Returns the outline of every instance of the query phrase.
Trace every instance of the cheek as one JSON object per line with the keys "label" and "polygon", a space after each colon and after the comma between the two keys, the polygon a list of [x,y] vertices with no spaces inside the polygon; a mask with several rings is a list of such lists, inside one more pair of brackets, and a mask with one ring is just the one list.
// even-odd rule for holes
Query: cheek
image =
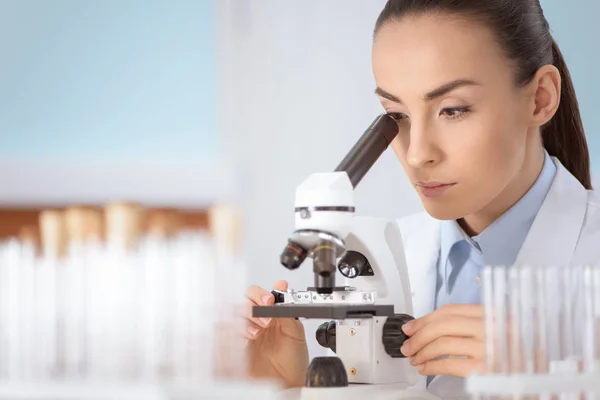
{"label": "cheek", "polygon": [[[511,118],[507,118],[500,116],[503,115],[499,113],[486,119],[479,120],[476,126],[472,127],[473,130],[469,140],[464,141],[465,151],[471,159],[471,161],[465,160],[473,169],[478,169],[481,174],[486,174],[494,173],[500,175],[510,175],[514,170],[516,160],[520,159],[525,146],[523,141],[525,137],[522,133],[520,127],[516,124],[510,124]],[[487,180],[494,177],[486,176]]]}
{"label": "cheek", "polygon": [[504,114],[498,112],[497,114],[471,121],[465,125],[461,135],[460,146],[453,147],[452,161],[450,164],[452,169],[456,168],[457,180],[461,183],[459,189],[455,192],[456,208],[456,214],[463,216],[480,210],[496,198],[515,177],[522,166],[525,148],[525,137],[520,126]]}
{"label": "cheek", "polygon": [[400,134],[391,142],[390,146],[407,174],[409,174],[409,169],[406,162],[406,158],[408,143]]}

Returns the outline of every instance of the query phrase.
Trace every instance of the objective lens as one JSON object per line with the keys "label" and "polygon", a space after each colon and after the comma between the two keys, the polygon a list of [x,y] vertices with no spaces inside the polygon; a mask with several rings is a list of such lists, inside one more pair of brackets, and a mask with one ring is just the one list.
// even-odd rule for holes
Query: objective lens
{"label": "objective lens", "polygon": [[299,245],[291,241],[290,240],[287,246],[282,253],[280,257],[280,261],[282,265],[291,270],[299,268],[306,258],[307,254],[305,249]]}
{"label": "objective lens", "polygon": [[335,248],[327,242],[325,242],[317,246],[313,251],[315,282],[316,291],[320,294],[331,294],[335,286],[336,254]]}

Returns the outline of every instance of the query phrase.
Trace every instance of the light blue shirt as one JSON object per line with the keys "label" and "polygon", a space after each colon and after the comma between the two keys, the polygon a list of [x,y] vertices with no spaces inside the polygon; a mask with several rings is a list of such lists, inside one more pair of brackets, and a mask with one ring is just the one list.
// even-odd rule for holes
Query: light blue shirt
{"label": "light blue shirt", "polygon": [[486,265],[497,266],[509,266],[514,264],[519,251],[550,188],[557,169],[546,151],[544,164],[540,175],[530,190],[514,205],[480,234],[470,238],[454,220],[442,222],[440,248],[440,254],[437,267],[437,287],[435,305],[436,309],[446,304],[480,304],[480,274],[482,267]]}

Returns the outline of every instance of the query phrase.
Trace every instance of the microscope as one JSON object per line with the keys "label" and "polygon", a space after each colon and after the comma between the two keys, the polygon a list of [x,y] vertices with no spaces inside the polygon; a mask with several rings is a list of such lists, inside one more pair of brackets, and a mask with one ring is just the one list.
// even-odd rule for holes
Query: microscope
{"label": "microscope", "polygon": [[[275,306],[253,306],[253,317],[319,319],[329,320],[317,328],[316,337],[318,344],[334,352],[335,356],[314,358],[307,371],[306,387],[302,388],[302,399],[319,398],[326,392],[329,400],[336,393],[343,399],[374,394],[376,398],[435,399],[428,392],[405,390],[417,382],[419,376],[416,370],[402,354],[400,348],[407,337],[402,330],[403,324],[413,319],[412,298],[402,239],[397,222],[378,218],[355,216],[354,190],[398,134],[398,123],[384,113],[375,119],[333,172],[312,174],[297,187],[295,199],[295,229],[281,255],[281,265],[295,271],[308,259],[312,259],[315,286],[302,290],[274,291]],[[337,280],[339,272],[342,282]]]}

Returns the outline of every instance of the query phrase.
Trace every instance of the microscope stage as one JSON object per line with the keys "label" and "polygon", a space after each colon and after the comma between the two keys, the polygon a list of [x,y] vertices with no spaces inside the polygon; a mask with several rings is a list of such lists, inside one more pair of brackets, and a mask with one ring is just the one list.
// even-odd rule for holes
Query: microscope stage
{"label": "microscope stage", "polygon": [[264,318],[295,318],[318,319],[329,319],[338,320],[354,318],[370,318],[376,316],[390,316],[394,315],[394,309],[393,305],[355,304],[278,304],[271,306],[253,306],[253,317]]}

